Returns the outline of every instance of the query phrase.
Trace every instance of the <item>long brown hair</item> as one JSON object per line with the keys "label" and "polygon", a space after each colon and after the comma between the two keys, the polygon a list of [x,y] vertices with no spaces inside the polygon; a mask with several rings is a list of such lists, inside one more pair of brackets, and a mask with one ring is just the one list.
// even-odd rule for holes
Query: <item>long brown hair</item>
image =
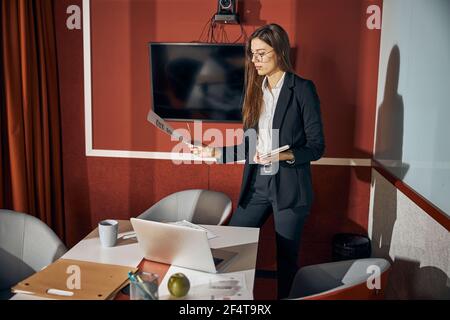
{"label": "long brown hair", "polygon": [[288,35],[284,29],[277,24],[269,24],[264,26],[263,26],[254,31],[247,41],[246,46],[245,79],[245,94],[242,111],[244,128],[248,128],[255,127],[258,123],[262,108],[263,95],[262,92],[262,84],[264,77],[259,75],[252,62],[251,41],[256,38],[257,38],[263,41],[273,48],[277,58],[278,67],[283,71],[288,72],[293,72],[293,68],[290,59],[290,47]]}

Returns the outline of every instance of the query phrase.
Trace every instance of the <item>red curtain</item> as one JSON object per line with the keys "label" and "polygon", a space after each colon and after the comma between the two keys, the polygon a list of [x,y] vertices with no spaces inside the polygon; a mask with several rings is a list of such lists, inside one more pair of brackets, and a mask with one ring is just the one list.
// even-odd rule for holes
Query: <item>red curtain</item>
{"label": "red curtain", "polygon": [[58,87],[56,45],[52,0],[2,0],[1,11],[1,74],[1,101],[0,124],[1,141],[0,156],[0,207],[27,213],[37,217],[49,225],[60,237],[64,240],[64,225],[62,179],[60,109]]}

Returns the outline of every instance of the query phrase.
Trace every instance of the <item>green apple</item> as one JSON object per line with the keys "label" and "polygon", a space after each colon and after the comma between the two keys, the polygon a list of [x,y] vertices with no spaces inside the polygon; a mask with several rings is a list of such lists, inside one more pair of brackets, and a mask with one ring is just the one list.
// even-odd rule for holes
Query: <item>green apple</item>
{"label": "green apple", "polygon": [[188,278],[182,273],[175,273],[169,278],[168,283],[168,289],[171,294],[172,295],[176,297],[184,297],[188,292],[190,288],[190,283]]}

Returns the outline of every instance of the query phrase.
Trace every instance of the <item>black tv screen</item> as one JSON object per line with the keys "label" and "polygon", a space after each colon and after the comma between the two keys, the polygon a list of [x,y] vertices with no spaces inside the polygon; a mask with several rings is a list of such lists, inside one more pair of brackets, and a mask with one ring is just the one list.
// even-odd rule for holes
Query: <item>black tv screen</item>
{"label": "black tv screen", "polygon": [[174,120],[190,120],[231,121],[240,122],[242,118],[241,114],[244,86],[244,74],[245,52],[244,45],[183,43],[149,43],[150,52],[152,95],[154,111],[163,118]]}

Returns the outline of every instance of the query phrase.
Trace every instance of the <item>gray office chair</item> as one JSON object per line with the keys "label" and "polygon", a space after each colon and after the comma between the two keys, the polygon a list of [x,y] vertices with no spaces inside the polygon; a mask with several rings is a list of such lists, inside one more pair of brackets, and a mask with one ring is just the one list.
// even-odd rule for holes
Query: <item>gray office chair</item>
{"label": "gray office chair", "polygon": [[198,224],[217,225],[223,225],[231,215],[232,205],[231,199],[223,193],[214,191],[198,189],[193,189],[174,193],[162,199],[136,218],[155,221],[173,222],[183,220]]}
{"label": "gray office chair", "polygon": [[27,214],[15,212],[8,210],[0,209],[0,299],[8,299],[11,295],[10,288],[19,282],[50,264],[64,254],[68,250],[65,246],[54,232],[44,223],[40,220]]}
{"label": "gray office chair", "polygon": [[[341,261],[308,266],[302,268],[297,272],[289,296],[290,299],[314,300],[340,300],[344,299],[365,300],[383,299],[389,273],[390,269],[390,264],[387,260],[378,258],[369,258],[365,259],[361,259]],[[374,274],[374,267],[380,271],[380,290],[372,289],[367,286],[367,280]]]}

